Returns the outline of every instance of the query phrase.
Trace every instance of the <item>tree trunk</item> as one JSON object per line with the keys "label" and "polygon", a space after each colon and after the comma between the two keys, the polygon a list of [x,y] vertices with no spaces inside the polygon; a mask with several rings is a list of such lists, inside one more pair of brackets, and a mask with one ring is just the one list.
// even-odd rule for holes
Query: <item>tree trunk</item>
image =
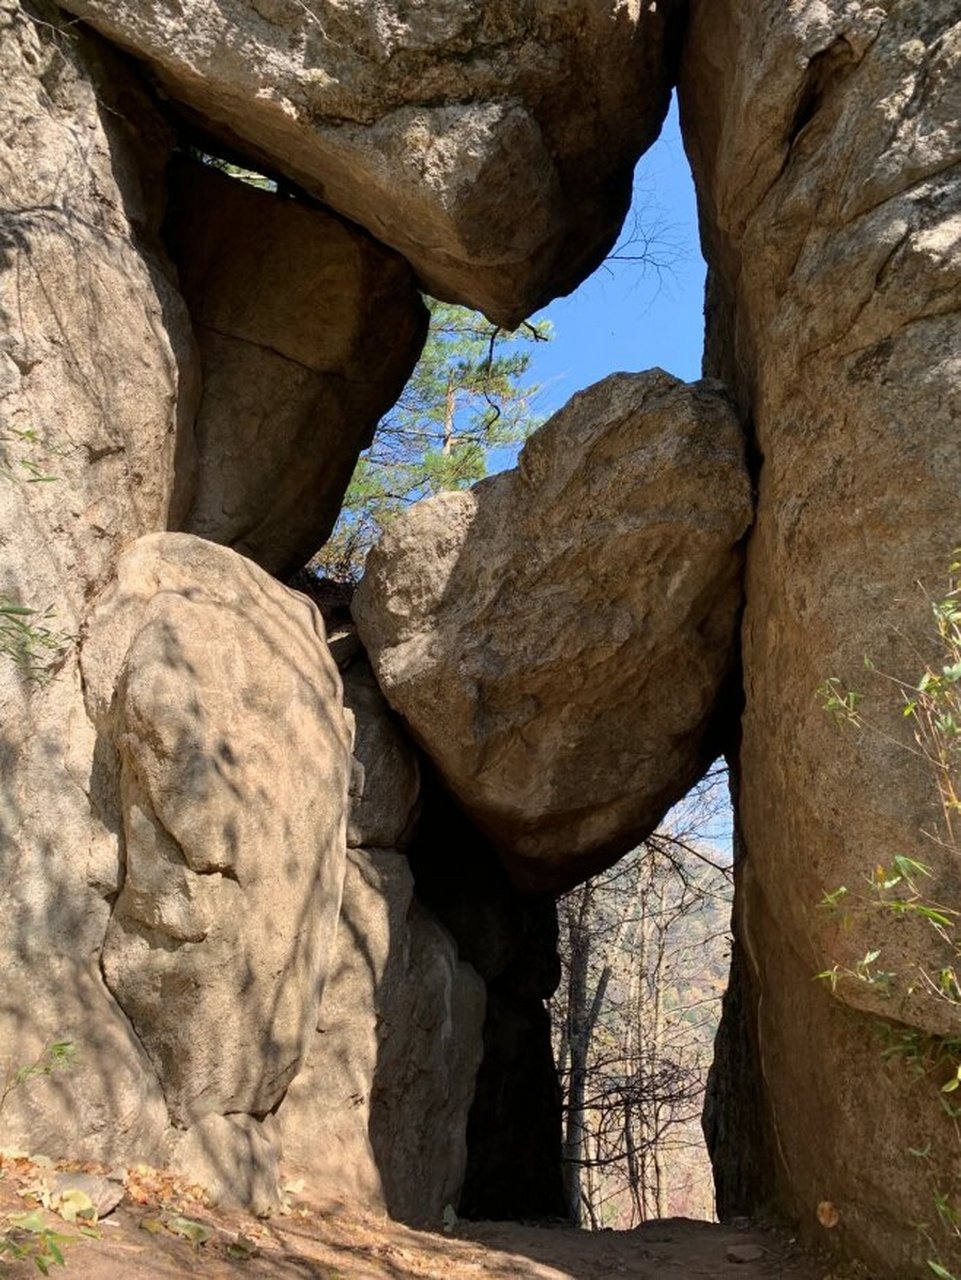
{"label": "tree trunk", "polygon": [[447,382],[444,419],[442,452],[445,457],[450,457],[454,440],[454,427],[456,407],[456,393],[454,383],[453,374],[449,372]]}
{"label": "tree trunk", "polygon": [[568,1213],[573,1224],[580,1225],[582,1218],[581,1168],[584,1156],[584,1108],[589,1040],[588,1013],[588,975],[591,941],[589,926],[591,890],[589,881],[578,890],[579,899],[568,914],[570,961],[567,1019],[567,1042],[570,1064],[563,1156]]}

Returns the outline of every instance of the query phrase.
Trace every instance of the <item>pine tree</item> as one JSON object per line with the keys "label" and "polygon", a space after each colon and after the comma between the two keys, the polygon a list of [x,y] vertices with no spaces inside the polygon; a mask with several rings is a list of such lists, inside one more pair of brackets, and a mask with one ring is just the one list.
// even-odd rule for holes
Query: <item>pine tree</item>
{"label": "pine tree", "polygon": [[512,462],[510,454],[542,421],[534,409],[538,386],[523,382],[531,361],[530,344],[550,339],[550,324],[525,325],[510,335],[477,313],[454,305],[428,300],[432,318],[425,349],[397,404],[379,424],[372,446],[359,458],[337,526],[310,566],[316,574],[344,582],[359,578],[366,555],[390,520],[413,502],[445,490],[465,488],[485,476],[493,455],[504,452],[495,462]]}

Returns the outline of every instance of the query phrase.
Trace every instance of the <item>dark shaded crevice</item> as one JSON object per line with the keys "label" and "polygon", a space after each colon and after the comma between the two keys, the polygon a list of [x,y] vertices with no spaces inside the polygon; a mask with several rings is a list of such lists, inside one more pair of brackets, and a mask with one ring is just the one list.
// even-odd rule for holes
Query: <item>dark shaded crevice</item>
{"label": "dark shaded crevice", "polygon": [[[274,166],[264,154],[236,139],[236,144],[224,137],[212,135],[204,129],[204,120],[182,104],[171,101],[172,126],[178,131],[171,161],[174,166],[187,163],[202,164],[232,181],[255,187],[277,200],[291,200],[307,208],[336,219],[358,237],[372,245],[383,248],[383,242],[365,227],[325,202],[316,192],[309,191],[286,173]],[[258,188],[248,180],[225,169],[224,165],[233,166],[263,179],[272,186]],[[176,233],[169,219],[164,229],[168,252],[176,259],[177,253]]]}
{"label": "dark shaded crevice", "polygon": [[774,1211],[777,1164],[772,1125],[768,1121],[763,1100],[765,1093],[758,1034],[759,993],[742,937],[745,928],[740,884],[747,852],[740,827],[738,801],[740,786],[739,742],[729,749],[728,762],[734,823],[733,841],[735,892],[731,923],[732,933],[731,969],[715,1043],[713,1061],[709,1071],[702,1120],[702,1127],[714,1174],[717,1215],[722,1223],[740,1217],[767,1219]]}
{"label": "dark shaded crevice", "polygon": [[[747,851],[739,819],[742,719],[747,699],[742,640],[747,598],[746,585],[736,631],[738,638],[734,666],[718,708],[716,745],[727,761],[733,825],[732,838],[734,893],[731,915],[731,959],[702,1110],[702,1129],[713,1172],[717,1216],[722,1223],[741,1218],[764,1220],[774,1218],[777,1162],[772,1126],[765,1114],[765,1091],[758,1035],[759,991],[742,937],[746,928],[742,882]],[[755,519],[743,538],[745,562],[754,532],[764,456],[757,439],[750,388],[742,385],[736,401],[745,437],[745,459],[754,495]],[[714,274],[714,292],[707,292],[716,310],[711,323],[709,302],[709,333],[725,332],[717,318],[735,313],[732,297],[724,297],[720,277]],[[730,382],[737,381],[738,357],[732,345],[712,353],[717,366],[712,372]]]}
{"label": "dark shaded crevice", "polygon": [[563,1219],[566,1215],[561,1174],[562,1163],[561,1130],[562,1100],[550,1043],[550,1016],[542,1000],[511,991],[509,980],[499,980],[488,987],[488,1003],[483,1035],[484,1055],[476,1081],[474,1102],[467,1123],[468,1162],[458,1212],[465,1219],[518,1221]]}
{"label": "dark shaded crevice", "polygon": [[847,41],[842,38],[810,59],[803,79],[794,113],[786,138],[788,149],[792,148],[806,127],[811,122],[823,103],[827,90],[837,66],[851,61],[853,54]]}
{"label": "dark shaded crevice", "polygon": [[750,477],[755,508],[755,520],[744,536],[745,553],[752,537],[756,522],[756,515],[760,482],[764,461],[764,455],[759,443],[753,415],[749,414],[742,418],[745,440],[745,463]]}
{"label": "dark shaded crevice", "polygon": [[560,979],[556,905],[552,895],[522,895],[511,884],[493,848],[461,812],[425,759],[421,761],[424,779],[422,816],[408,852],[418,900],[428,907],[455,938],[461,958],[473,966],[487,984],[487,1007],[483,1032],[484,1051],[467,1126],[467,1166],[458,1212],[463,1218],[515,1220],[561,1218],[565,1213],[561,1168],[561,1092],[553,1058],[547,1002]]}

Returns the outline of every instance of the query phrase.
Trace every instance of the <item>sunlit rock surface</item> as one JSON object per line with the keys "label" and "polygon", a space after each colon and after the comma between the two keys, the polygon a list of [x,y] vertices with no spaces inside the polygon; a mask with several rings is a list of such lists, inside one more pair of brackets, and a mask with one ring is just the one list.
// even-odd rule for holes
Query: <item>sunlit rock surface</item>
{"label": "sunlit rock surface", "polygon": [[340,680],[326,645],[322,617],[313,605],[234,552],[189,535],[171,534],[141,538],[120,562],[116,583],[104,594],[90,620],[82,656],[87,705],[99,732],[101,786],[116,785],[125,852],[124,868],[104,943],[102,966],[107,984],[128,1016],[154,1065],[173,1121],[183,1125],[211,1112],[265,1115],[279,1102],[301,1064],[314,1028],[333,946],[344,873],[350,740],[342,708]]}
{"label": "sunlit rock surface", "polygon": [[435,763],[459,802],[496,842],[517,883],[536,890],[562,887],[610,862],[648,833],[718,752],[715,730],[734,662],[741,597],[742,540],[751,520],[751,497],[740,424],[719,385],[685,384],[658,370],[640,375],[615,374],[578,395],[527,442],[516,469],[483,481],[468,492],[446,493],[418,504],[393,523],[369,558],[352,610],[383,691]]}
{"label": "sunlit rock surface", "polygon": [[90,34],[58,31],[63,16],[53,5],[0,2],[0,517],[0,604],[34,611],[18,617],[32,629],[16,640],[4,612],[0,678],[0,1037],[0,1063],[15,1069],[31,1063],[54,1041],[70,1040],[78,1047],[74,1069],[11,1092],[3,1106],[1,1145],[110,1160],[157,1154],[166,1122],[163,1099],[138,1040],[101,979],[99,950],[121,873],[122,852],[111,806],[98,792],[92,766],[96,735],[86,715],[76,653],[88,599],[107,584],[124,546],[178,516],[171,507],[179,428],[192,417],[198,384],[189,321],[160,242],[163,170],[172,144],[169,128],[124,59]]}
{"label": "sunlit rock surface", "polygon": [[71,0],[65,7],[147,62],[170,97],[188,106],[203,129],[281,173],[406,256],[432,294],[479,308],[511,327],[552,297],[568,291],[592,270],[613,242],[630,201],[632,170],[638,155],[654,140],[667,110],[680,6],[675,0],[571,0],[567,3],[505,3],[501,0],[374,0],[192,0],[172,6],[167,0]]}
{"label": "sunlit rock surface", "polygon": [[[958,903],[958,856],[920,834],[938,819],[935,780],[911,752],[911,730],[897,686],[865,670],[864,656],[889,675],[912,682],[937,655],[929,599],[943,591],[961,512],[961,93],[961,16],[954,0],[916,4],[695,0],[680,95],[686,144],[695,169],[710,276],[707,368],[731,386],[755,432],[760,469],[757,524],[748,552],[743,650],[746,704],[739,767],[743,861],[737,918],[754,1003],[741,1014],[760,1055],[746,1086],[753,1111],[763,1102],[776,1185],[723,1189],[725,1199],[774,1195],[811,1233],[860,1252],[884,1275],[924,1274],[931,1251],[910,1224],[934,1220],[930,1185],[954,1184],[937,1086],[913,1088],[906,1071],[885,1067],[875,1032],[878,1019],[941,1035],[961,1032],[957,1005],[925,992],[921,970],[936,973],[955,957],[926,922],[863,909],[858,900],[876,869],[904,853],[933,866],[920,891],[933,902]],[[819,686],[832,676],[861,693],[873,731],[847,733],[823,712]],[[877,949],[877,967],[897,975],[893,987],[842,978],[834,994],[812,976],[836,965],[848,969]],[[818,904],[842,885],[849,889],[848,909],[836,915]],[[816,1216],[822,1200],[837,1206],[838,1225],[826,1232]],[[922,1175],[916,1154],[929,1145],[934,1161]],[[720,1151],[719,1168],[737,1169],[736,1153]]]}

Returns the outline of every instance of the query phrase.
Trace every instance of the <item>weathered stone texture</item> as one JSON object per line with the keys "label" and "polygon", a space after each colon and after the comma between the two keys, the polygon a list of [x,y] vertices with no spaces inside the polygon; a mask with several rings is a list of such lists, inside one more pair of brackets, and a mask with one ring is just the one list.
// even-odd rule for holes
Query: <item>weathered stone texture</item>
{"label": "weathered stone texture", "polygon": [[170,148],[167,130],[124,60],[74,26],[62,28],[62,15],[52,5],[0,2],[0,422],[0,594],[32,609],[60,643],[19,665],[0,655],[0,970],[0,1062],[25,1066],[55,1039],[72,1039],[78,1049],[75,1069],[13,1093],[3,1109],[4,1145],[29,1141],[32,1148],[107,1159],[156,1154],[166,1120],[162,1097],[137,1040],[101,979],[97,957],[121,871],[117,832],[90,775],[96,735],[85,714],[75,651],[86,599],[105,584],[125,543],[177,516],[170,508],[178,428],[192,413],[197,386],[188,318],[169,277],[159,242],[160,178]]}
{"label": "weathered stone texture", "polygon": [[711,732],[735,656],[741,593],[741,542],[752,517],[740,426],[716,384],[687,385],[656,370],[642,375],[616,374],[580,394],[527,442],[516,469],[482,482],[469,492],[447,493],[423,502],[396,520],[372,553],[352,611],[381,685],[466,810],[497,841],[517,882],[535,890],[563,887],[628,850],[680,799],[718,750]]}
{"label": "weathered stone texture", "polygon": [[346,840],[351,848],[405,850],[420,810],[421,777],[418,755],[398,716],[392,711],[379,688],[349,612],[354,586],[316,577],[309,569],[291,576],[288,585],[307,594],[318,605],[324,618],[330,650],[343,681],[345,714],[353,736],[353,756]]}
{"label": "weathered stone texture", "polygon": [[363,655],[359,655],[342,672],[345,708],[354,725],[354,770],[348,816],[347,838],[349,847],[402,848],[407,844],[417,812],[420,790],[420,771],[416,753],[398,717],[392,711],[380,690],[369,663]]}
{"label": "weathered stone texture", "polygon": [[[931,898],[952,904],[959,894],[958,869],[919,833],[936,818],[934,783],[903,748],[911,742],[896,689],[863,671],[864,654],[891,676],[916,680],[933,650],[930,612],[916,581],[937,594],[957,539],[961,482],[961,25],[955,0],[889,4],[695,1],[682,76],[683,125],[695,171],[712,280],[709,302],[709,371],[729,381],[754,425],[761,468],[757,524],[748,556],[744,650],[746,704],[739,802],[746,849],[739,931],[760,992],[757,1029],[770,1126],[780,1158],[780,1198],[814,1231],[816,1204],[830,1198],[842,1215],[833,1236],[868,1255],[883,1272],[905,1276],[924,1264],[911,1222],[931,1219],[931,1197],[909,1148],[944,1151],[936,1090],[914,1090],[907,1106],[903,1073],[883,1067],[867,1021],[850,1012],[851,1006],[933,1032],[959,1034],[957,1006],[907,990],[921,965],[938,970],[946,958],[932,929],[856,911],[849,930],[817,906],[824,893],[845,884],[854,893],[878,864],[906,852],[936,865]],[[882,733],[842,734],[821,709],[818,686],[832,675],[861,690]],[[811,976],[833,964],[850,965],[874,948],[897,977],[893,998],[867,983],[842,982],[833,998]]]}
{"label": "weathered stone texture", "polygon": [[281,1206],[282,1198],[277,1152],[267,1135],[263,1124],[249,1115],[223,1115],[209,1113],[185,1132],[177,1131],[170,1137],[169,1160],[173,1169],[191,1182],[204,1188],[209,1203],[223,1207],[243,1209],[267,1217]]}
{"label": "weathered stone texture", "polygon": [[218,0],[191,0],[175,6],[159,0],[72,0],[65,7],[149,62],[169,95],[192,108],[205,128],[233,141],[405,255],[433,294],[482,308],[499,322],[513,326],[550,297],[574,287],[597,263],[613,241],[630,199],[632,169],[637,156],[655,138],[667,108],[678,5],[672,0],[575,0],[567,5],[476,0],[423,4],[400,0]]}
{"label": "weathered stone texture", "polygon": [[186,534],[166,534],[143,538],[121,559],[115,584],[103,595],[89,623],[82,659],[88,708],[99,730],[100,768],[119,783],[126,863],[103,949],[104,978],[135,1027],[161,1081],[171,1118],[182,1126],[212,1112],[265,1114],[276,1104],[300,1067],[314,1027],[336,927],[344,869],[350,742],[342,710],[340,680],[327,650],[321,615],[305,598],[284,588],[237,554]]}
{"label": "weathered stone texture", "polygon": [[269,1125],[286,1160],[303,1170],[314,1191],[326,1199],[347,1200],[382,1209],[408,1223],[438,1225],[447,1205],[458,1205],[467,1165],[466,1131],[481,1057],[486,987],[449,934],[415,894],[411,866],[399,849],[407,846],[420,810],[420,771],[415,750],[377,685],[349,614],[351,588],[299,574],[291,581],[315,599],[324,613],[330,648],[344,682],[344,713],[354,738],[347,830],[349,849],[337,942],[317,1027],[304,1067]]}
{"label": "weathered stone texture", "polygon": [[245,184],[199,162],[183,161],[174,168],[166,228],[195,328],[202,361],[203,392],[195,427],[198,461],[196,474],[181,478],[188,510],[182,528],[228,546],[282,576],[303,565],[330,534],[360,451],[370,443],[375,424],[394,403],[414,367],[426,334],[427,316],[407,263],[358,229],[318,207]]}
{"label": "weathered stone texture", "polygon": [[439,1223],[446,1205],[458,1203],[466,1162],[466,1125],[480,1059],[485,1000],[483,983],[469,966],[459,961],[453,940],[413,898],[413,879],[405,857],[391,850],[350,850],[337,943],[317,1028],[304,1069],[288,1091],[274,1122],[285,1159],[306,1171],[317,1194],[382,1206],[396,1218],[415,1223]]}

